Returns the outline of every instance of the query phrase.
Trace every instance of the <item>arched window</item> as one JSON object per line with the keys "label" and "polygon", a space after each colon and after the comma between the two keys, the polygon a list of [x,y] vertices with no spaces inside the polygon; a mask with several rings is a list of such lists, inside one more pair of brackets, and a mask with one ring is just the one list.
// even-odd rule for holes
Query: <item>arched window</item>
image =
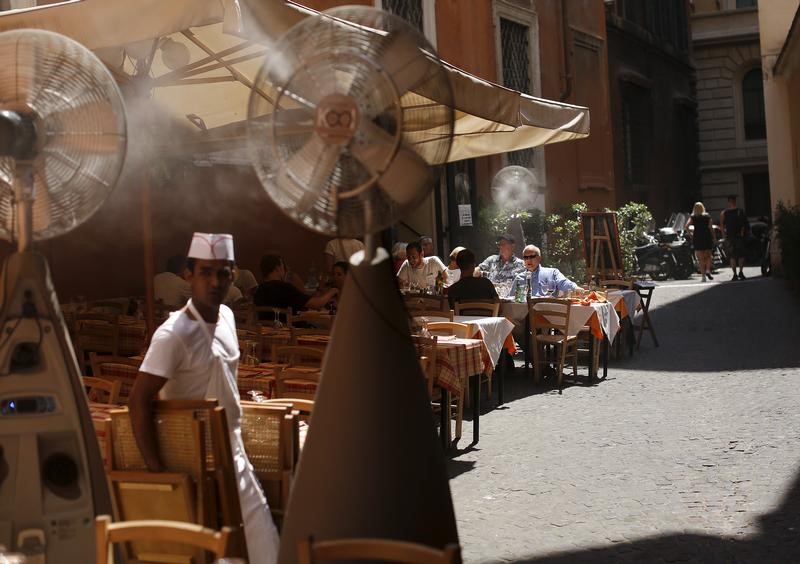
{"label": "arched window", "polygon": [[749,71],[745,74],[742,80],[742,102],[744,129],[745,139],[749,140],[754,139],[766,139],[766,127],[764,103],[762,73],[760,67]]}

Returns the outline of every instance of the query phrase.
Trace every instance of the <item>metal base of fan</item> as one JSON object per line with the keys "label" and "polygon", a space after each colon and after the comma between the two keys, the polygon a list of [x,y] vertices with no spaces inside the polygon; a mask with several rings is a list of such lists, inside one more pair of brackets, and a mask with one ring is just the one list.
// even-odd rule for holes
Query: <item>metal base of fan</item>
{"label": "metal base of fan", "polygon": [[367,263],[362,252],[354,255],[323,366],[321,382],[283,528],[279,562],[295,562],[297,542],[311,535],[317,540],[351,537],[369,537],[405,540],[442,548],[449,543],[458,543],[457,531],[442,449],[436,437],[430,403],[414,345],[410,337],[408,318],[385,250],[379,248],[374,258]]}
{"label": "metal base of fan", "polygon": [[98,446],[73,350],[62,318],[45,259],[34,252],[12,254],[5,265],[0,291],[4,298],[0,317],[0,541],[8,550],[44,554],[47,562],[92,562],[94,558],[94,519],[97,514],[111,514],[111,505]]}

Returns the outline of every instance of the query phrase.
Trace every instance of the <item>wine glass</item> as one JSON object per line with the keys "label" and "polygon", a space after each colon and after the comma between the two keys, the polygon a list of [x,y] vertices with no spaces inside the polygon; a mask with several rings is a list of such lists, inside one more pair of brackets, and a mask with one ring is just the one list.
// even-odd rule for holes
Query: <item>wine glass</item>
{"label": "wine glass", "polygon": [[274,310],[274,315],[273,328],[275,329],[279,329],[283,328],[283,325],[281,321],[280,322],[279,314],[277,310]]}
{"label": "wine glass", "polygon": [[545,280],[540,283],[541,292],[544,297],[551,297],[554,295],[556,288],[555,284],[553,280]]}

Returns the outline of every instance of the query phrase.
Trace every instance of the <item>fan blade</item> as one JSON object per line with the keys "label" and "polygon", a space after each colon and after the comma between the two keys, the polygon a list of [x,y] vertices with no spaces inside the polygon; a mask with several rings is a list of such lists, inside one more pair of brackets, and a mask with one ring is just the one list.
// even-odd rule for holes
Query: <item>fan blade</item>
{"label": "fan blade", "polygon": [[362,129],[367,133],[365,142],[351,145],[351,151],[354,157],[360,162],[373,174],[378,176],[378,182],[385,192],[396,204],[403,206],[411,203],[417,198],[420,191],[420,187],[431,181],[430,168],[424,159],[413,151],[400,145],[395,155],[385,166],[384,164],[394,148],[394,138],[370,122],[363,122]]}
{"label": "fan blade", "polygon": [[379,62],[394,82],[398,92],[399,97],[424,81],[428,72],[429,62],[412,35],[401,31],[397,31],[389,36],[385,41]]}
{"label": "fan blade", "polygon": [[49,114],[44,118],[47,142],[57,139],[59,143],[67,145],[75,144],[87,152],[100,153],[111,153],[116,152],[120,149],[121,139],[118,117],[115,113],[110,103],[106,101],[94,101],[75,107],[67,107]]}
{"label": "fan blade", "polygon": [[341,146],[328,144],[318,134],[313,134],[307,143],[290,157],[286,163],[278,172],[275,179],[276,184],[294,201],[297,215],[301,216],[308,212],[323,194],[328,180],[341,154]]}
{"label": "fan blade", "polygon": [[7,102],[27,102],[33,84],[36,78],[36,51],[26,44],[21,48],[17,42],[1,42],[0,47],[0,103]]}

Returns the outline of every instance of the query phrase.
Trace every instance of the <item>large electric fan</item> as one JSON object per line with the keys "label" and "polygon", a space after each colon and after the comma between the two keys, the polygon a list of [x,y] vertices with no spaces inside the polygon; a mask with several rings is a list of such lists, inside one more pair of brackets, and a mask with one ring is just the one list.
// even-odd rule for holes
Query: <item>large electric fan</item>
{"label": "large electric fan", "polygon": [[364,235],[366,251],[354,255],[326,355],[313,416],[283,527],[280,562],[295,562],[297,541],[313,535],[315,539],[354,537],[396,538],[441,547],[458,540],[442,450],[435,436],[429,402],[405,312],[386,250],[377,248],[374,235],[420,203],[433,187],[436,165],[446,162],[453,137],[452,87],[440,62],[425,38],[399,18],[377,9],[343,6],[299,22],[278,42],[258,76],[249,104],[251,154],[255,169],[271,199],[288,215],[310,229],[332,236],[350,237]]}
{"label": "large electric fan", "polygon": [[94,515],[111,511],[104,473],[78,369],[44,257],[30,250],[33,241],[51,238],[77,227],[95,212],[115,185],[124,160],[126,145],[125,114],[121,96],[109,72],[91,52],[72,40],[57,34],[35,30],[18,30],[0,33],[0,236],[18,243],[18,251],[10,256],[5,264],[0,285],[0,476],[0,543],[9,550],[45,556],[47,562],[90,562],[94,560]]}

